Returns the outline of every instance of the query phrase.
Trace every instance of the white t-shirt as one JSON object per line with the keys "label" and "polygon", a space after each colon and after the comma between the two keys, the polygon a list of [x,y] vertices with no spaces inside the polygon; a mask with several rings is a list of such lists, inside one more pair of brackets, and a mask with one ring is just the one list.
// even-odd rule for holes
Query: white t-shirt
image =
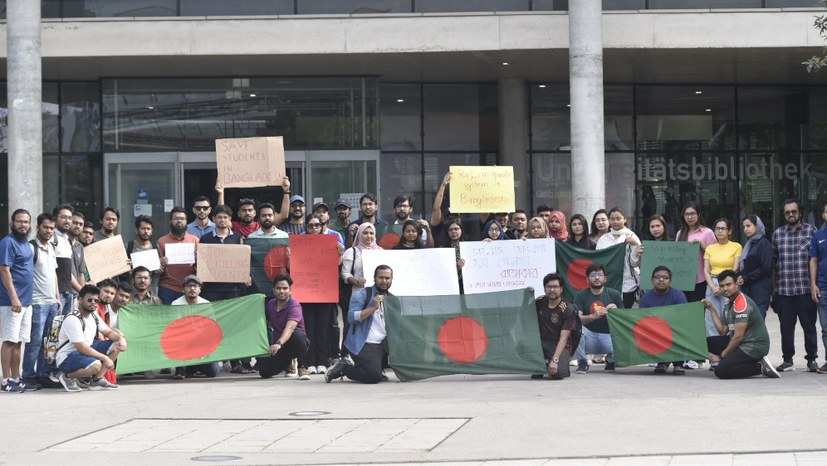
{"label": "white t-shirt", "polygon": [[[97,332],[107,333],[110,329],[104,321],[98,316],[94,316],[90,313],[84,320],[84,324],[81,323],[81,319],[75,314],[66,316],[60,330],[58,341],[59,349],[56,356],[56,362],[57,366],[61,365],[68,355],[77,350],[75,343],[85,343],[89,345],[93,343]],[[94,324],[97,317],[97,326]]]}
{"label": "white t-shirt", "polygon": [[367,338],[366,339],[366,343],[378,344],[383,342],[387,336],[385,325],[384,309],[383,306],[374,312],[372,316],[373,317]]}
{"label": "white t-shirt", "polygon": [[[185,305],[189,304],[186,299],[186,296],[181,296],[172,302],[171,305]],[[207,300],[199,296],[196,303],[197,304],[209,303],[210,301]]]}

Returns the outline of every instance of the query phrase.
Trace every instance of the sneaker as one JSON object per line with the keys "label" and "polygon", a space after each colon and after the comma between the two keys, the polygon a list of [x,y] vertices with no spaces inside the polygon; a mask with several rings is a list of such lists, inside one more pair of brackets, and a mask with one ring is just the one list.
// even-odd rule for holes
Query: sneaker
{"label": "sneaker", "polygon": [[330,383],[333,379],[338,379],[344,377],[343,371],[344,367],[350,364],[344,359],[339,359],[334,362],[332,366],[328,368],[324,375],[326,383]]}
{"label": "sneaker", "polygon": [[819,368],[818,363],[814,360],[809,360],[807,363],[807,367],[809,372],[814,372],[812,373],[818,372]]}
{"label": "sneaker", "polygon": [[239,363],[232,366],[230,372],[236,374],[241,374],[243,373],[243,369],[241,364]]}
{"label": "sneaker", "polygon": [[544,375],[545,374],[533,374],[529,377],[531,377],[531,379],[535,380],[539,379],[543,379]]}
{"label": "sneaker", "polygon": [[35,391],[39,390],[43,388],[37,381],[33,379],[28,379],[30,380],[22,380],[22,385],[24,385],[25,389],[29,391]]}
{"label": "sneaker", "polygon": [[589,366],[587,362],[583,361],[579,362],[577,366],[576,373],[579,374],[584,374],[588,373],[589,369]]}
{"label": "sneaker", "polygon": [[315,366],[309,366],[306,370],[308,373],[312,375],[317,374],[317,370]]}
{"label": "sneaker", "polygon": [[16,381],[9,378],[6,383],[0,384],[0,391],[8,392],[13,393],[23,393],[26,389],[26,385],[21,382]]}
{"label": "sneaker", "polygon": [[227,372],[231,372],[233,368],[233,367],[229,361],[225,361],[222,365],[222,371]]}
{"label": "sneaker", "polygon": [[109,382],[106,378],[99,378],[101,379],[94,380],[94,379],[90,381],[89,388],[92,390],[117,390],[119,387],[119,385]]}
{"label": "sneaker", "polygon": [[604,369],[606,371],[614,371],[615,369],[615,363],[611,362],[606,362]]}
{"label": "sneaker", "polygon": [[668,363],[657,363],[656,368],[655,366],[654,373],[657,374],[665,374],[667,370],[668,366]]}
{"label": "sneaker", "polygon": [[604,354],[595,354],[591,359],[593,363],[598,364],[605,363],[606,359],[606,355]]}
{"label": "sneaker", "polygon": [[[770,378],[780,378],[779,372],[775,369],[773,367],[771,363],[768,358],[769,357],[764,356],[760,361],[761,367],[761,371],[764,376]],[[781,364],[780,368],[781,367],[789,363],[787,362]],[[789,362],[790,367],[792,367],[792,363]]]}
{"label": "sneaker", "polygon": [[78,378],[76,379],[78,387],[82,389],[90,389],[91,378],[89,377],[85,377],[87,378]]}
{"label": "sneaker", "polygon": [[58,377],[61,384],[67,392],[81,392],[82,390],[77,383],[77,379],[73,378],[70,378],[61,372]]}
{"label": "sneaker", "polygon": [[700,366],[698,362],[693,360],[689,360],[691,361],[686,361],[683,365],[684,369],[690,369],[692,370],[699,369],[703,366]]}
{"label": "sneaker", "polygon": [[309,372],[307,368],[302,367],[298,369],[298,380],[310,380],[310,376]]}
{"label": "sneaker", "polygon": [[818,373],[823,374],[827,374],[827,361],[825,364],[820,367],[817,371]]}
{"label": "sneaker", "polygon": [[186,378],[187,374],[186,375],[186,370],[183,368],[176,368],[175,370],[175,374],[173,375],[173,379],[178,380],[182,380]]}
{"label": "sneaker", "polygon": [[38,377],[36,380],[39,385],[43,388],[49,389],[53,389],[62,388],[60,381],[52,381],[50,377]]}
{"label": "sneaker", "polygon": [[710,364],[709,371],[713,371],[713,372],[717,370],[719,363],[717,362],[715,362]]}
{"label": "sneaker", "polygon": [[323,365],[320,365],[316,367],[316,372],[319,374],[325,374],[328,368]]}
{"label": "sneaker", "polygon": [[791,372],[795,371],[795,367],[792,361],[787,361],[786,359],[783,363],[776,367],[774,368],[778,372]]}
{"label": "sneaker", "polygon": [[293,359],[290,365],[286,371],[285,372],[285,377],[293,378],[298,376],[297,363],[296,359]]}

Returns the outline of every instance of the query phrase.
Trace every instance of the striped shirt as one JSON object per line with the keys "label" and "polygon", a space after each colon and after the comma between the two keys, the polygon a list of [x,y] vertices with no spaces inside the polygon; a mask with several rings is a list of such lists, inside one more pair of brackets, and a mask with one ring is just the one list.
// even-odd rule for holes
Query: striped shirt
{"label": "striped shirt", "polygon": [[772,237],[772,245],[777,281],[776,287],[778,295],[787,296],[810,294],[809,270],[809,260],[808,256],[811,240],[817,229],[812,225],[807,223],[801,223],[799,228],[792,230],[788,224],[776,229]]}

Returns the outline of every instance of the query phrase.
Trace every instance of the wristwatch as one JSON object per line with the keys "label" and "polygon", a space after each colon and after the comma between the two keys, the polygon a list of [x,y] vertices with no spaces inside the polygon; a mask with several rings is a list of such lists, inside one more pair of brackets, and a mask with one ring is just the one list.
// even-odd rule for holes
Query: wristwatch
{"label": "wristwatch", "polygon": [[556,357],[556,356],[552,358],[552,362],[557,363],[559,363],[559,357]]}

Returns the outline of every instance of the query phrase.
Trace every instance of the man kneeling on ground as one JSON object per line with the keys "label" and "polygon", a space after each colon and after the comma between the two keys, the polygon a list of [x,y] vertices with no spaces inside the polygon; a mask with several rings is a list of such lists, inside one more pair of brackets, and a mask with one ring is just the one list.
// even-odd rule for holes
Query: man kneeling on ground
{"label": "man kneeling on ground", "polygon": [[703,299],[705,309],[709,309],[714,324],[720,335],[708,337],[707,342],[710,354],[709,359],[711,364],[715,365],[715,375],[721,379],[738,379],[762,374],[770,378],[779,378],[780,376],[767,358],[770,341],[762,316],[753,300],[742,293],[737,283],[738,274],[731,270],[726,270],[718,275],[719,287],[727,301],[724,311],[725,322],[721,320],[713,304],[707,298]]}
{"label": "man kneeling on ground", "polygon": [[[126,340],[120,331],[111,329],[104,321],[97,316],[97,308],[100,301],[99,297],[100,289],[92,285],[85,285],[79,292],[79,300],[78,311],[66,316],[60,330],[58,342],[59,349],[56,355],[56,362],[60,372],[59,379],[64,388],[71,393],[81,391],[76,378],[91,377],[89,389],[118,389],[119,385],[111,383],[104,378],[104,374],[109,370],[114,368],[114,362],[120,353],[127,350]],[[110,340],[95,340],[99,332]]]}
{"label": "man kneeling on ground", "polygon": [[[561,274],[552,273],[545,276],[543,280],[545,296],[535,300],[542,348],[547,364],[547,374],[554,380],[560,380],[570,376],[569,362],[573,353],[577,346],[577,342],[573,343],[571,337],[573,332],[578,332],[578,321],[577,308],[573,303],[562,300],[563,280]],[[542,379],[544,374],[533,374],[532,379]]]}
{"label": "man kneeling on ground", "polygon": [[[288,369],[293,359],[298,359],[300,363],[305,360],[308,344],[304,324],[302,307],[292,296],[292,278],[286,275],[278,275],[273,281],[273,293],[275,297],[266,304],[266,316],[268,325],[272,331],[269,338],[271,343],[269,352],[270,356],[257,358],[257,367],[261,378],[269,378]],[[302,374],[299,380],[309,380],[309,375]]]}

